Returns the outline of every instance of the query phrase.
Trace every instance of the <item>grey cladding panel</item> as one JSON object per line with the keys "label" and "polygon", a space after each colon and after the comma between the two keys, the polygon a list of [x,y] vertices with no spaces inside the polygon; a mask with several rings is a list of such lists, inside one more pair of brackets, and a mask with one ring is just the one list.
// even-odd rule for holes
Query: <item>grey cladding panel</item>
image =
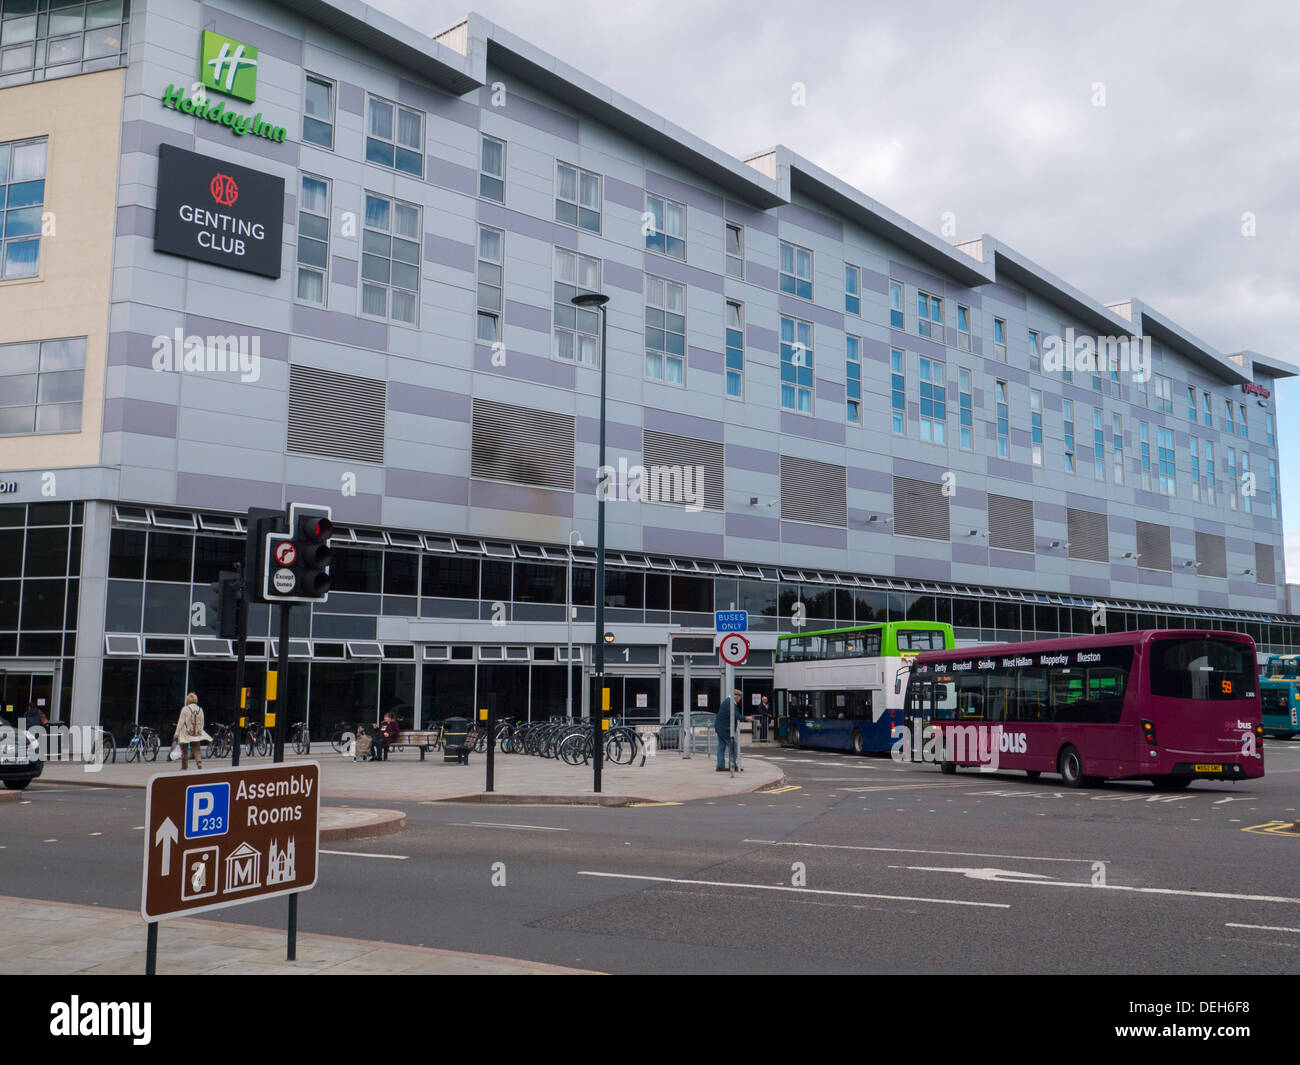
{"label": "grey cladding panel", "polygon": [[846,487],[846,467],[812,460],[784,456],[780,457],[780,481],[781,517],[786,520],[810,522],[845,527],[847,522]]}
{"label": "grey cladding panel", "polygon": [[307,366],[291,365],[290,377],[287,451],[377,463],[385,462],[386,382]]}
{"label": "grey cladding panel", "polygon": [[1137,552],[1141,556],[1138,560],[1139,567],[1145,569],[1169,571],[1171,567],[1171,544],[1169,527],[1162,525],[1137,521],[1136,527]]}
{"label": "grey cladding panel", "polygon": [[1034,516],[1032,499],[1025,499],[989,494],[987,498],[987,513],[990,547],[1027,552],[1034,552]]}
{"label": "grey cladding panel", "polygon": [[703,473],[703,503],[706,508],[724,510],[724,448],[721,442],[707,441],[645,429],[643,436],[643,458],[645,466],[676,467],[696,467]]}
{"label": "grey cladding panel", "polygon": [[1276,584],[1275,567],[1275,557],[1274,550],[1271,544],[1257,544],[1255,546],[1255,570],[1257,582],[1263,584]]}
{"label": "grey cladding panel", "polygon": [[574,489],[574,455],[575,421],[574,416],[531,409],[483,399],[474,399],[473,404],[472,476],[536,487],[570,490]]}
{"label": "grey cladding panel", "polygon": [[1108,525],[1106,515],[1067,507],[1067,536],[1069,544],[1069,557],[1102,562],[1109,562]]}
{"label": "grey cladding panel", "polygon": [[949,524],[949,499],[944,493],[942,483],[895,476],[893,480],[894,514],[894,529],[897,534],[946,541],[950,539]]}
{"label": "grey cladding panel", "polygon": [[1202,563],[1197,571],[1200,576],[1226,578],[1226,544],[1224,536],[1197,532],[1195,538],[1196,561]]}

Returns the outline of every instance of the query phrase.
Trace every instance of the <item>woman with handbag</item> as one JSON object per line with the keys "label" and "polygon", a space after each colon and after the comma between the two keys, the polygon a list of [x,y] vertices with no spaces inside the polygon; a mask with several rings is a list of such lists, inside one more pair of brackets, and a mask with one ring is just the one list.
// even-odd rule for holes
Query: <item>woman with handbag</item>
{"label": "woman with handbag", "polygon": [[181,712],[175,732],[176,741],[180,744],[182,771],[187,770],[190,756],[194,757],[198,769],[202,769],[201,743],[212,739],[205,731],[204,711],[199,707],[196,693],[189,693],[186,697],[186,703]]}

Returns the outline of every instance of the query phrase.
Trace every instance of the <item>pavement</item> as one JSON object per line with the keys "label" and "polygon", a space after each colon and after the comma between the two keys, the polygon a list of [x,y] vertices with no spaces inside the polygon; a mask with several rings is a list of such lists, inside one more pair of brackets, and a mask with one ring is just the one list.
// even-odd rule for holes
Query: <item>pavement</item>
{"label": "pavement", "polygon": [[[322,798],[380,801],[457,802],[623,806],[641,803],[671,803],[742,795],[783,783],[783,771],[756,752],[776,748],[769,743],[742,748],[740,773],[717,773],[715,756],[698,751],[688,760],[672,749],[647,758],[644,766],[603,765],[601,794],[593,793],[592,766],[571,767],[558,760],[518,754],[496,754],[494,792],[485,792],[485,754],[473,753],[467,766],[445,763],[441,752],[430,752],[422,762],[415,748],[393,753],[385,763],[355,762],[324,744],[304,757],[286,752],[286,761],[314,760],[320,765]],[[36,785],[23,794],[29,798],[39,793],[39,783],[142,788],[159,772],[180,772],[179,764],[160,760],[154,763],[116,761],[99,767],[70,762],[48,762]],[[241,754],[240,767],[271,764],[269,758],[250,757]],[[205,768],[230,768],[230,760],[207,759]]]}
{"label": "pavement", "polygon": [[[327,935],[298,933],[295,962],[287,962],[285,931],[190,917],[159,922],[157,975],[389,975],[550,975],[590,973],[583,970],[496,956],[435,949]],[[142,975],[145,971],[146,924],[136,911],[0,896],[0,910],[4,916],[4,934],[0,949],[0,970],[10,975],[46,975],[55,972],[66,975]]]}

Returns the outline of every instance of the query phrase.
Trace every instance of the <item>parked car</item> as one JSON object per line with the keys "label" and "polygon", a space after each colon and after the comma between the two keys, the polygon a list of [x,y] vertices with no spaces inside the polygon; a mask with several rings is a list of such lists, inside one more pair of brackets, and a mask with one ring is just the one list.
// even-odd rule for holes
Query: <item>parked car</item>
{"label": "parked car", "polygon": [[0,782],[9,790],[22,790],[44,771],[38,744],[19,734],[10,722],[0,717]]}
{"label": "parked car", "polygon": [[[691,718],[691,727],[693,739],[693,749],[705,749],[708,744],[708,737],[714,726],[714,714],[705,712],[694,712]],[[659,749],[681,749],[682,713],[673,715],[659,730],[658,743]]]}

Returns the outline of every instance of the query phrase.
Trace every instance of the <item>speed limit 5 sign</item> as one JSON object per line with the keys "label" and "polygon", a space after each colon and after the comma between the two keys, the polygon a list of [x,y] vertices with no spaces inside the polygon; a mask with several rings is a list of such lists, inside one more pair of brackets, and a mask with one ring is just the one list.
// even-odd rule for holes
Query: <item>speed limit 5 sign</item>
{"label": "speed limit 5 sign", "polygon": [[745,636],[739,633],[732,633],[725,636],[720,643],[718,650],[723,661],[731,665],[739,665],[745,663],[750,650],[750,645]]}

